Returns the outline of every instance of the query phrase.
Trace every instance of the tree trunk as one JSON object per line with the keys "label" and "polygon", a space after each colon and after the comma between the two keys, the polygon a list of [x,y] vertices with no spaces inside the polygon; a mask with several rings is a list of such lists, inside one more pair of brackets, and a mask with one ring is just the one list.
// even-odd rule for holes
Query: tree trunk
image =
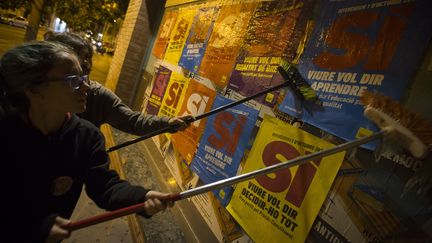
{"label": "tree trunk", "polygon": [[40,22],[41,20],[41,16],[44,4],[44,0],[32,0],[31,3],[31,9],[28,21],[29,23],[25,34],[24,41],[28,41],[35,40],[37,36],[38,31]]}

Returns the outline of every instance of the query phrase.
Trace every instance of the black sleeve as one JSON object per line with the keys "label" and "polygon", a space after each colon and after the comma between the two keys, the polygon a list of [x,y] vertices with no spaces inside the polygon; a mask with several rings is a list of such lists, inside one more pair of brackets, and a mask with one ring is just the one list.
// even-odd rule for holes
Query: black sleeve
{"label": "black sleeve", "polygon": [[101,133],[96,129],[93,133],[91,141],[89,155],[90,155],[89,166],[86,173],[84,181],[86,187],[86,191],[90,198],[101,208],[108,210],[113,210],[139,203],[144,202],[145,196],[149,190],[146,189],[140,186],[135,186],[124,180],[120,179],[118,173],[109,169],[109,160],[108,155],[105,149],[104,139]]}
{"label": "black sleeve", "polygon": [[31,203],[33,202],[31,193],[25,193],[25,191],[18,191],[19,187],[14,186],[15,192],[8,190],[4,191],[4,194],[8,199],[3,200],[2,206],[4,209],[2,215],[2,219],[4,222],[0,228],[0,242],[33,242],[37,243],[46,241],[49,233],[55,221],[56,215],[40,215],[39,212],[40,208]]}
{"label": "black sleeve", "polygon": [[[105,117],[98,119],[122,131],[132,134],[140,136],[150,132],[162,129],[168,126],[169,117],[162,117],[140,113],[136,111],[132,111],[128,106],[123,103],[121,99],[110,90],[101,85],[93,92],[95,96],[92,100],[92,102],[88,103],[88,106],[98,106],[98,109],[103,109],[103,112],[97,112],[100,114],[104,114]],[[88,109],[92,111],[96,109]]]}
{"label": "black sleeve", "polygon": [[0,134],[2,134],[2,139],[8,142],[1,145],[0,150],[2,165],[2,169],[5,171],[0,178],[0,183],[2,186],[2,195],[1,206],[2,210],[1,217],[3,223],[0,229],[0,242],[45,242],[54,222],[56,215],[44,215],[36,199],[38,195],[35,195],[33,188],[34,184],[31,166],[18,159],[17,153],[26,153],[26,148],[21,147],[23,136],[19,133],[24,131],[16,124],[20,124],[19,119],[14,119],[10,118],[4,121],[0,121]]}
{"label": "black sleeve", "polygon": [[40,222],[39,227],[35,228],[37,227],[33,228],[38,230],[34,233],[36,235],[35,239],[37,239],[36,242],[45,242],[51,229],[55,222],[55,220],[58,215],[57,214],[53,214],[46,217]]}

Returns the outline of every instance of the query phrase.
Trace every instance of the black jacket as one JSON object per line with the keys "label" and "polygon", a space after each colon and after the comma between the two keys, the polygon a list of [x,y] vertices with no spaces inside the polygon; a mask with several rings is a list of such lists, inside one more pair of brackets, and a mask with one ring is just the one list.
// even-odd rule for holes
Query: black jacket
{"label": "black jacket", "polygon": [[107,123],[116,128],[124,132],[130,133],[139,136],[147,134],[154,131],[162,129],[168,126],[169,117],[156,116],[133,111],[121,101],[122,100],[111,91],[95,81],[90,81],[90,90],[88,91],[87,104],[85,112],[77,115],[80,117],[92,122],[95,126],[100,127],[102,124]]}
{"label": "black jacket", "polygon": [[13,116],[0,122],[0,132],[2,144],[0,148],[1,162],[4,176],[1,177],[1,184],[4,189],[2,197],[3,220],[0,236],[0,242],[44,242],[57,214],[65,218],[70,217],[79,198],[84,184],[87,194],[100,208],[112,210],[138,203],[143,202],[148,190],[138,186],[133,186],[119,178],[118,174],[108,168],[109,162],[108,156],[105,151],[104,138],[97,128],[89,122],[72,115],[58,132],[49,136],[45,136],[38,130],[24,122],[19,116]]}

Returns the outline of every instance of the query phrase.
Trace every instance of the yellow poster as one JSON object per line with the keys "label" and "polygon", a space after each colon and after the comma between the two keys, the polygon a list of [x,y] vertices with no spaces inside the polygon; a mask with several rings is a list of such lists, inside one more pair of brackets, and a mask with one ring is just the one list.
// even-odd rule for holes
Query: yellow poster
{"label": "yellow poster", "polygon": [[257,3],[242,3],[240,4],[223,6],[215,23],[212,34],[208,43],[199,71],[200,75],[209,79],[214,82],[217,86],[222,87],[226,86],[238,54],[243,42],[243,38],[246,33],[248,24]]}
{"label": "yellow poster", "polygon": [[152,53],[155,57],[159,59],[163,59],[167,45],[168,45],[171,34],[177,19],[178,12],[177,10],[173,10],[165,13],[161,26],[159,30],[158,36],[154,45]]}
{"label": "yellow poster", "polygon": [[170,79],[166,91],[162,100],[162,103],[157,116],[163,116],[172,117],[177,116],[184,99],[184,95],[186,92],[187,88],[190,78],[185,77],[183,74],[172,71]]}
{"label": "yellow poster", "polygon": [[168,46],[165,53],[164,60],[172,64],[177,65],[182,53],[182,51],[189,33],[192,22],[197,11],[197,8],[183,8],[185,9],[180,9],[175,23],[174,28],[171,34]]}
{"label": "yellow poster", "polygon": [[[255,242],[304,242],[324,200],[342,163],[345,153],[341,152],[324,158],[320,158],[295,167],[287,168],[238,184],[227,209],[242,227]],[[242,173],[253,171],[275,164],[290,160],[303,155],[313,153],[333,146],[333,145],[304,131],[284,123],[276,118],[270,117],[265,117],[246,162]]]}
{"label": "yellow poster", "polygon": [[[211,85],[209,80],[202,80],[192,79],[189,83],[188,88],[185,95],[185,99],[180,110],[179,116],[192,115],[194,116],[202,114],[210,110],[214,101],[216,93],[215,89]],[[187,162],[188,165],[190,165],[196,150],[198,142],[203,132],[206,120],[207,119],[204,119],[193,122],[187,129],[183,130],[171,135],[172,143],[176,151],[178,151]]]}

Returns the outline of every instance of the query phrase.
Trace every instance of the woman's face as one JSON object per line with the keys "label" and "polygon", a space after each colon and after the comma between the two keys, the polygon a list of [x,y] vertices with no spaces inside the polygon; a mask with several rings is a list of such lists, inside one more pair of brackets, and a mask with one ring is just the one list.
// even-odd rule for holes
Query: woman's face
{"label": "woman's face", "polygon": [[85,111],[86,107],[87,90],[89,89],[88,83],[84,82],[78,85],[78,87],[73,88],[66,78],[76,74],[78,78],[82,76],[82,70],[76,56],[69,53],[62,53],[63,57],[48,73],[46,77],[47,82],[42,85],[39,90],[40,94],[39,100],[43,106],[54,112],[64,113],[68,112],[77,113],[81,113]]}

